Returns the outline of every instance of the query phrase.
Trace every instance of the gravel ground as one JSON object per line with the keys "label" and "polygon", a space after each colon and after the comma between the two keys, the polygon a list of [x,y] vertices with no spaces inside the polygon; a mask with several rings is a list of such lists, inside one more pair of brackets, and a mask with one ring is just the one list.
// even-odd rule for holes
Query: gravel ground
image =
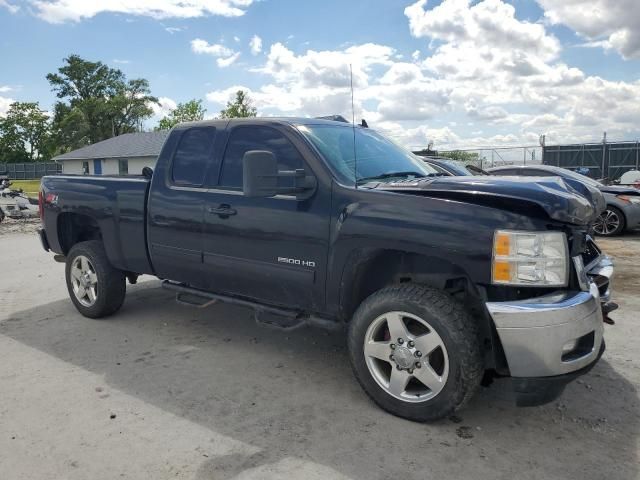
{"label": "gravel ground", "polygon": [[271,478],[338,479],[462,479],[639,479],[640,419],[639,386],[640,234],[599,242],[616,259],[618,276],[614,296],[622,307],[612,315],[618,325],[606,327],[607,351],[591,373],[570,385],[559,400],[543,407],[515,408],[506,379],[482,390],[467,408],[451,419],[426,425],[400,420],[377,409],[359,388],[349,368],[342,334],[307,328],[285,333],[256,325],[249,310],[224,304],[198,310],[182,307],[151,278],[129,287],[123,310],[111,319],[92,321],[78,315],[67,297],[62,266],[41,250],[36,235],[0,232],[0,353],[0,478],[5,479],[169,479],[267,479]]}
{"label": "gravel ground", "polygon": [[40,226],[40,220],[36,218],[20,220],[14,220],[6,217],[0,224],[0,237],[12,234],[35,234]]}

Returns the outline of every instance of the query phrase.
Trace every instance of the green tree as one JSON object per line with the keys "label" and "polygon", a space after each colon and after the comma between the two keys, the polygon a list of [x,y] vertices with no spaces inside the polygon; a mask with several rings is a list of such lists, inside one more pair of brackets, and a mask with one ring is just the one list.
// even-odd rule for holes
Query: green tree
{"label": "green tree", "polygon": [[454,151],[440,152],[439,151],[438,155],[444,157],[449,158],[453,160],[465,162],[477,162],[481,159],[479,153],[475,152],[466,151],[460,150],[452,150]]}
{"label": "green tree", "polygon": [[225,109],[221,110],[220,115],[221,118],[235,118],[256,117],[257,111],[247,93],[242,90],[238,90],[236,93],[236,97],[234,101],[227,102],[227,105]]}
{"label": "green tree", "polygon": [[202,100],[193,99],[185,103],[179,103],[176,108],[172,110],[169,114],[160,120],[155,130],[169,130],[179,123],[193,121],[198,121],[203,120],[206,110],[202,105]]}
{"label": "green tree", "polygon": [[84,113],[81,109],[69,105],[63,102],[57,102],[54,107],[54,112],[52,124],[52,142],[53,146],[52,150],[54,155],[59,154],[82,147],[91,143],[89,136],[90,126]]}
{"label": "green tree", "polygon": [[50,158],[50,141],[51,123],[48,115],[41,110],[37,102],[13,102],[4,118],[0,119],[0,150],[5,160],[14,162],[46,160]]}
{"label": "green tree", "polygon": [[154,113],[149,105],[158,101],[151,95],[148,81],[144,79],[136,79],[128,80],[121,70],[111,68],[101,62],[90,62],[77,55],[71,55],[64,59],[64,65],[58,69],[58,73],[50,73],[46,77],[60,101],[56,106],[55,131],[59,151],[64,151],[93,143],[122,134],[141,130],[143,121]]}

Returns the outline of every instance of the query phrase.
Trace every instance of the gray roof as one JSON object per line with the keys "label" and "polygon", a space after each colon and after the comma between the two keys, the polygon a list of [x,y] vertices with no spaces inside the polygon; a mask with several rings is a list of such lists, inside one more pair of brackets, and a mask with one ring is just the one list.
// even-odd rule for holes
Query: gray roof
{"label": "gray roof", "polygon": [[120,158],[137,157],[157,157],[160,153],[165,140],[169,133],[168,129],[165,131],[132,133],[125,134],[109,139],[54,157],[53,161],[60,161],[76,159]]}

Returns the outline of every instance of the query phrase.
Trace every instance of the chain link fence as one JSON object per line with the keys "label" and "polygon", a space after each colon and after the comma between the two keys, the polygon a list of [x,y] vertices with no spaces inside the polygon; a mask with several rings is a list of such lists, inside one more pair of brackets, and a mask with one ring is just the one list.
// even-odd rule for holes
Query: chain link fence
{"label": "chain link fence", "polygon": [[476,166],[483,169],[487,169],[495,166],[514,165],[525,165],[538,164],[542,163],[542,148],[539,146],[517,146],[515,147],[485,147],[469,149],[458,149],[431,151],[419,150],[414,150],[414,153],[425,156],[444,157],[465,162]]}

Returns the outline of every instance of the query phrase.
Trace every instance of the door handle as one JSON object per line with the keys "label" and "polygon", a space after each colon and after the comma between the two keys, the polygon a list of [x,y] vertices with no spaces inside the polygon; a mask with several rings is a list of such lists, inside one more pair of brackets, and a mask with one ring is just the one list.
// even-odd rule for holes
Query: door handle
{"label": "door handle", "polygon": [[211,214],[215,214],[222,218],[225,218],[229,216],[236,215],[237,211],[227,204],[222,204],[218,207],[210,207],[206,210]]}

